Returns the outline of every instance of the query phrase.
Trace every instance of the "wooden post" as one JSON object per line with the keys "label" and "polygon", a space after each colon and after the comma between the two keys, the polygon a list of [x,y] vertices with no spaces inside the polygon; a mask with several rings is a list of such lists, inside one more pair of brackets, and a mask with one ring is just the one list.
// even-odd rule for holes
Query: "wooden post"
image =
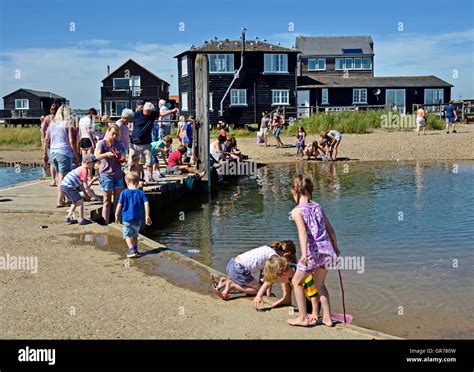
{"label": "wooden post", "polygon": [[211,178],[209,163],[210,152],[209,113],[208,98],[209,100],[208,81],[208,59],[206,54],[197,54],[195,62],[195,104],[196,120],[200,122],[200,127],[198,133],[199,160],[201,161],[199,169],[202,170],[206,170],[206,174],[203,179],[208,181],[207,186],[207,192],[211,192]]}

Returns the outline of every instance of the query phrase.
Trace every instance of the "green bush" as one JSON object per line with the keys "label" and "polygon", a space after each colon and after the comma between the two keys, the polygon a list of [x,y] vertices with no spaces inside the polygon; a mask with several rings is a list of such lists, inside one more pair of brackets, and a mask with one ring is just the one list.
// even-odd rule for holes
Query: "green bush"
{"label": "green bush", "polygon": [[441,130],[445,128],[445,122],[444,120],[439,118],[439,115],[438,115],[434,113],[429,113],[425,115],[426,121],[426,128],[428,129]]}
{"label": "green bush", "polygon": [[41,147],[41,138],[40,131],[39,127],[32,127],[14,128],[0,127],[0,148],[10,148],[25,147],[25,146],[33,148],[37,147]]}

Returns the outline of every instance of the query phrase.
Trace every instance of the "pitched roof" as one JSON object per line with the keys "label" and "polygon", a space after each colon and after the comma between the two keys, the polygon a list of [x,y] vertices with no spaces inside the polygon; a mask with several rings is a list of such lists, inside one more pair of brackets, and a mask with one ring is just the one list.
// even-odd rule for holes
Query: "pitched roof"
{"label": "pitched roof", "polygon": [[373,54],[373,39],[369,36],[329,36],[325,37],[303,36],[296,36],[296,49],[300,50],[303,55],[343,55],[360,54],[361,52],[364,54]]}
{"label": "pitched roof", "polygon": [[125,65],[130,62],[134,63],[135,64],[156,78],[164,82],[169,85],[170,85],[168,82],[163,79],[162,79],[149,70],[132,59],[130,59],[128,60],[118,67],[103,79],[102,80],[101,82],[104,82],[108,77],[116,72],[120,69]]}
{"label": "pitched roof", "polygon": [[[203,45],[197,47],[193,46],[189,49],[175,56],[176,58],[186,53],[194,52],[195,53],[203,53],[226,52],[241,52],[242,42],[241,40],[232,40],[226,39],[224,40],[217,40],[205,41]],[[245,40],[245,52],[276,52],[295,53],[299,53],[299,50],[287,48],[279,45],[271,44],[261,40]]]}
{"label": "pitched roof", "polygon": [[386,77],[352,77],[348,78],[338,77],[322,77],[312,78],[305,76],[298,77],[298,88],[389,88],[432,87],[454,87],[451,84],[435,76],[408,76]]}
{"label": "pitched roof", "polygon": [[60,96],[51,92],[45,91],[39,91],[30,89],[20,88],[15,91],[3,97],[4,98],[8,97],[8,96],[12,95],[17,92],[22,90],[34,95],[40,98],[48,98],[61,99],[65,99],[65,97]]}

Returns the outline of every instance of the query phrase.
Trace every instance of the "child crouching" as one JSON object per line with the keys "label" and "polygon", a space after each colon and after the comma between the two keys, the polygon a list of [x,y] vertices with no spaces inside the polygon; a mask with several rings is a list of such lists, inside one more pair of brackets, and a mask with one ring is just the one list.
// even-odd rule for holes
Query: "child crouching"
{"label": "child crouching", "polygon": [[86,195],[90,195],[94,194],[87,183],[89,171],[94,168],[94,157],[90,154],[85,154],[83,158],[81,166],[74,169],[65,176],[61,183],[61,190],[67,198],[71,204],[71,208],[69,209],[68,214],[64,221],[71,225],[79,222],[74,217],[74,213],[77,207],[79,207],[79,214],[80,218],[79,225],[86,225],[92,223],[90,220],[84,218],[84,213],[83,198],[80,193],[81,190]]}
{"label": "child crouching", "polygon": [[138,189],[139,179],[139,175],[134,172],[130,172],[125,177],[127,188],[122,191],[120,195],[116,210],[116,214],[115,219],[118,224],[122,220],[123,230],[123,237],[127,243],[128,249],[127,257],[134,258],[139,256],[138,247],[138,238],[142,217],[142,208],[144,205],[145,211],[145,221],[146,225],[151,225],[152,222],[150,216],[149,202],[144,192]]}

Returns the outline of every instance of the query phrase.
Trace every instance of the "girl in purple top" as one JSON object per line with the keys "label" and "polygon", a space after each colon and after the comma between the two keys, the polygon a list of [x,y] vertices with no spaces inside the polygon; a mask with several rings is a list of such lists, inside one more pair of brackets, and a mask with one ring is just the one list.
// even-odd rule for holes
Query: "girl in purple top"
{"label": "girl in purple top", "polygon": [[114,196],[114,203],[117,203],[121,192],[124,187],[123,174],[121,167],[122,163],[126,162],[125,158],[123,157],[124,147],[122,143],[117,139],[119,135],[120,131],[116,124],[111,124],[109,127],[103,140],[100,140],[96,145],[95,155],[96,159],[101,161],[99,172],[99,181],[101,189],[103,192],[103,201],[102,216],[106,224],[108,224],[111,205],[112,203],[112,193]]}
{"label": "girl in purple top", "polygon": [[332,259],[340,254],[337,244],[335,233],[327,217],[322,210],[320,205],[312,200],[313,184],[310,177],[298,175],[293,179],[291,191],[293,197],[297,205],[291,212],[292,217],[296,224],[297,228],[302,255],[298,262],[296,272],[292,280],[299,313],[299,317],[295,319],[289,319],[288,324],[295,326],[309,326],[310,324],[307,315],[306,303],[304,294],[303,281],[309,273],[313,273],[316,286],[320,295],[320,299],[323,311],[323,324],[330,327],[333,326],[330,310],[329,294],[325,285],[325,279],[327,274],[326,263],[328,259]]}

